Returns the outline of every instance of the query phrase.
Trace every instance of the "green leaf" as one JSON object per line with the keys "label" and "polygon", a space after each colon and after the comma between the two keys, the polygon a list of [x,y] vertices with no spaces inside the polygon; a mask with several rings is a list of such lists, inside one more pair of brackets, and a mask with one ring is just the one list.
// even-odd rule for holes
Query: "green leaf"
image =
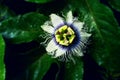
{"label": "green leaf", "polygon": [[47,3],[52,1],[54,0],[24,0],[28,2],[39,3]]}
{"label": "green leaf", "polygon": [[65,72],[64,79],[67,80],[83,80],[83,72],[84,74],[83,68],[83,64],[82,60],[78,60],[80,59],[76,60],[75,64],[71,63],[66,63],[65,66]]}
{"label": "green leaf", "polygon": [[0,5],[0,22],[4,20],[13,16],[14,15],[12,11],[9,10],[6,6]]}
{"label": "green leaf", "polygon": [[74,63],[72,62],[61,63],[60,68],[61,68],[59,73],[61,73],[63,74],[59,74],[57,77],[58,79],[56,80],[83,80],[83,72],[84,74],[83,65],[83,61],[79,58],[75,57],[75,59]]}
{"label": "green leaf", "polygon": [[113,8],[120,12],[120,0],[107,0],[112,7]]}
{"label": "green leaf", "polygon": [[6,55],[8,56],[5,56],[6,70],[6,74],[7,72],[6,78],[12,80],[27,80],[25,79],[30,80],[42,80],[42,79],[44,76],[48,71],[52,64],[53,62],[54,64],[55,59],[51,58],[52,57],[47,54],[46,55],[44,48],[37,43],[33,41],[29,43],[17,44],[15,44],[7,43],[6,48]]}
{"label": "green leaf", "polygon": [[89,43],[91,44],[88,49],[88,51],[87,51],[96,62],[101,66],[105,68],[111,72],[113,73],[116,72],[120,72],[120,66],[119,62],[120,54],[119,56],[120,50],[119,51],[120,43],[120,38],[118,37],[120,34],[120,29],[116,20],[114,17],[113,12],[106,6],[102,4],[97,0],[78,0],[76,1],[68,0],[72,6],[73,11],[78,12],[80,17],[79,16],[80,20],[81,20],[85,22],[85,26],[87,26],[88,32],[90,32],[92,33],[92,37],[89,39],[93,40]]}
{"label": "green leaf", "polygon": [[40,26],[43,24],[44,24],[44,23],[47,19],[44,15],[37,13],[31,12],[33,13],[29,13],[22,16],[20,16],[13,18],[2,21],[0,27],[0,31],[4,36],[4,37],[13,43],[22,43],[29,42],[36,39],[41,35],[43,34],[43,31]]}
{"label": "green leaf", "polygon": [[36,61],[29,67],[28,71],[29,75],[27,76],[29,76],[28,80],[42,80],[45,75],[51,66],[51,65],[54,61],[54,59],[49,56],[50,55],[44,54],[43,56]]}
{"label": "green leaf", "polygon": [[0,80],[4,80],[5,78],[5,71],[4,58],[4,54],[5,44],[3,39],[1,35],[0,36]]}

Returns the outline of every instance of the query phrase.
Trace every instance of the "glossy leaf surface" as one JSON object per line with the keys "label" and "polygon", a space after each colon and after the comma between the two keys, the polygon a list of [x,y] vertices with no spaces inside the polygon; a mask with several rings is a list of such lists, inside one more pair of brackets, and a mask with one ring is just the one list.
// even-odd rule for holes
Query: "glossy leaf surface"
{"label": "glossy leaf surface", "polygon": [[83,63],[81,59],[79,59],[81,58],[77,59],[76,58],[75,63],[66,63],[65,66],[65,70],[62,72],[64,72],[64,76],[63,76],[65,80],[83,80],[84,69],[83,68]]}
{"label": "glossy leaf surface", "polygon": [[[80,15],[80,19],[84,21],[85,21],[86,26],[88,27],[88,31],[93,33],[92,34],[92,35],[90,44],[88,52],[100,66],[102,66],[108,70],[110,70],[112,72],[116,72],[120,71],[120,70],[119,66],[120,68],[119,60],[120,54],[119,56],[120,51],[118,49],[120,46],[120,38],[118,37],[120,34],[119,35],[120,29],[117,22],[116,21],[112,12],[108,7],[102,4],[97,0],[80,0],[74,1],[70,0],[71,4],[73,4],[73,10],[74,10],[80,14],[77,15]],[[115,66],[114,64],[115,62]]]}
{"label": "glossy leaf surface", "polygon": [[36,39],[41,35],[43,34],[43,32],[40,26],[44,24],[43,23],[46,21],[46,17],[41,14],[37,13],[29,13],[22,16],[19,16],[14,18],[8,19],[3,21],[0,26],[0,31],[4,36],[7,40],[8,39],[13,43],[22,43],[29,42]]}
{"label": "glossy leaf surface", "polygon": [[28,73],[28,77],[29,75],[28,80],[42,80],[45,75],[50,68],[52,63],[54,63],[54,59],[52,59],[49,55],[45,54],[44,55],[32,64],[27,71],[29,74]]}
{"label": "glossy leaf surface", "polygon": [[0,73],[1,77],[0,75],[0,80],[4,80],[5,78],[5,67],[4,60],[4,56],[5,50],[4,52],[5,46],[5,44],[3,39],[1,35],[0,36]]}

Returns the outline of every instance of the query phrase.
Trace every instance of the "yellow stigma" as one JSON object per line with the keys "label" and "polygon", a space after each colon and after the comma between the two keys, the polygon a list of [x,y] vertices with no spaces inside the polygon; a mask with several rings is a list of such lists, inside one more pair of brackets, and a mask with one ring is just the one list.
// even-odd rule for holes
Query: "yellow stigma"
{"label": "yellow stigma", "polygon": [[69,26],[65,25],[63,26],[62,26],[58,29],[55,31],[55,38],[57,42],[61,45],[65,46],[69,46],[73,41],[75,38],[75,33]]}

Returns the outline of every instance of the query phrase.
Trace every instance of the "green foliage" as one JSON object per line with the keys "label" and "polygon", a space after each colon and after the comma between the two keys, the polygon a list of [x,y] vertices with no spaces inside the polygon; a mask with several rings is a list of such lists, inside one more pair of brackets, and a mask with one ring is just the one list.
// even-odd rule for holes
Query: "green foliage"
{"label": "green foliage", "polygon": [[54,0],[24,0],[28,2],[39,3],[47,3],[52,1]]}
{"label": "green foliage", "polygon": [[[5,64],[4,63],[5,44],[2,35],[0,34],[0,80],[5,80],[5,73],[6,71],[5,71]],[[0,5],[0,25],[1,25],[1,21],[3,21],[3,20],[7,19],[13,15],[13,13],[6,6]],[[0,2],[2,2],[1,0]],[[1,3],[0,4],[1,4]]]}
{"label": "green foliage", "polygon": [[[62,62],[62,63],[52,58],[44,51],[45,48],[42,50],[40,43],[44,40],[41,36],[45,35],[44,31],[42,30],[40,26],[44,24],[45,21],[48,21],[49,14],[56,13],[62,15],[66,14],[69,10],[72,10],[73,14],[81,21],[85,22],[85,26],[87,27],[88,33],[92,33],[92,35],[90,39],[89,44],[87,47],[86,54],[90,55],[92,58],[99,66],[104,68],[112,74],[116,73],[115,74],[120,72],[120,64],[119,60],[120,56],[120,49],[119,51],[120,43],[120,37],[119,39],[120,32],[120,28],[117,22],[111,9],[108,7],[100,3],[99,0],[61,0],[63,4],[62,6],[63,7],[55,5],[57,4],[62,5],[58,3],[57,2],[54,6],[53,3],[48,3],[54,1],[55,0],[25,0],[26,2],[41,3],[47,3],[46,5],[42,4],[37,4],[37,8],[37,12],[32,12],[26,13],[27,14],[16,15],[16,17],[12,17],[8,9],[0,6],[0,32],[7,42],[11,45],[16,44],[20,45],[21,44],[26,43],[30,44],[31,43],[29,42],[36,41],[39,46],[33,47],[24,51],[24,49],[23,48],[23,52],[16,52],[15,54],[16,56],[25,57],[25,59],[21,59],[20,62],[24,61],[26,64],[26,73],[25,77],[23,76],[22,78],[19,74],[20,78],[15,76],[14,79],[18,80],[22,80],[26,79],[26,74],[28,80],[43,80],[44,77],[51,68],[50,68],[53,63],[55,63],[59,66],[58,74],[55,74],[54,78],[57,80],[83,80],[84,73],[84,61],[83,61],[80,56],[79,58],[75,57],[75,61],[74,63],[70,62]],[[5,47],[4,41],[0,35],[0,76],[0,80],[4,80],[5,74],[5,69],[3,60],[4,58],[4,45]],[[120,0],[108,0],[108,1],[112,7],[119,11],[120,11]],[[15,51],[14,49],[13,51],[8,53],[14,53]],[[47,7],[51,5],[50,9]],[[20,50],[23,47],[19,47]],[[43,14],[37,13],[38,12],[40,12]],[[42,9],[44,8],[48,10],[46,10]],[[61,72],[63,73],[61,76]],[[31,47],[32,45],[28,46]],[[56,9],[59,8],[61,9]],[[103,72],[98,72],[101,73]]]}
{"label": "green foliage", "polygon": [[43,24],[46,20],[47,19],[44,15],[37,13],[36,13],[32,12],[34,13],[29,13],[22,16],[14,17],[3,21],[0,26],[0,31],[3,35],[5,37],[11,41],[13,43],[22,43],[29,42],[36,39],[41,35],[43,34],[43,31],[42,31],[40,26],[43,25]]}
{"label": "green foliage", "polygon": [[29,76],[28,80],[42,80],[45,75],[50,68],[52,63],[56,62],[55,61],[55,60],[51,58],[51,57],[46,54],[45,54],[40,57],[42,58],[40,58],[34,62],[31,66],[30,65],[28,69],[29,75],[27,76]]}
{"label": "green foliage", "polygon": [[1,21],[10,17],[14,15],[13,14],[6,6],[0,5],[0,21]]}
{"label": "green foliage", "polygon": [[81,58],[77,59],[76,58],[75,63],[66,63],[65,66],[63,73],[64,72],[63,78],[64,77],[65,80],[78,80],[76,79],[80,80],[81,79],[82,80],[83,78],[84,69],[83,68],[83,63],[81,59],[79,59]]}
{"label": "green foliage", "polygon": [[[83,0],[73,1],[71,0],[71,2],[73,5],[73,9],[75,9],[75,7],[76,7],[80,14],[84,15],[83,20],[84,21],[86,22],[86,26],[88,27],[91,32],[91,29],[93,34],[92,37],[92,41],[90,46],[89,47],[89,53],[99,65],[103,67],[112,72],[115,72],[120,71],[120,70],[119,66],[120,68],[119,60],[118,60],[120,56],[119,54],[120,52],[118,49],[120,46],[120,41],[119,43],[120,38],[118,38],[120,29],[117,22],[116,21],[112,12],[108,7],[101,4],[96,0],[90,0],[92,1],[87,0]],[[115,66],[114,64],[115,62]],[[76,5],[77,4],[79,5]],[[78,7],[79,6],[81,7]]]}
{"label": "green foliage", "polygon": [[120,0],[107,0],[111,6],[115,9],[120,12]]}
{"label": "green foliage", "polygon": [[3,39],[1,35],[0,36],[0,80],[4,80],[5,78],[5,71],[4,58],[4,52],[5,44]]}

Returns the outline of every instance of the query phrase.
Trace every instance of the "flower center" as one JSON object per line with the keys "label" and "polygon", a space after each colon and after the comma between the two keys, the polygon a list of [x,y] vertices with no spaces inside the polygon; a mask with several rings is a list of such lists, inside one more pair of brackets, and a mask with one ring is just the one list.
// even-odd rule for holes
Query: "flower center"
{"label": "flower center", "polygon": [[55,31],[55,35],[56,43],[57,41],[60,45],[64,46],[68,46],[72,43],[75,38],[75,31],[74,33],[73,29],[70,29],[72,28],[66,25],[65,25],[63,26],[62,26],[58,29]]}

